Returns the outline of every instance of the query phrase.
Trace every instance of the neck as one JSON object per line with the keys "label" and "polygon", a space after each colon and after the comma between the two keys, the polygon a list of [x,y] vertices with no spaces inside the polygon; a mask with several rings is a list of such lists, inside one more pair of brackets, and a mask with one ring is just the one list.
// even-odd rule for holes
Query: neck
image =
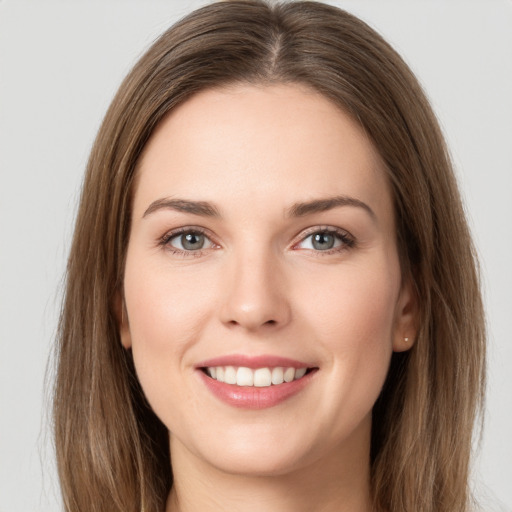
{"label": "neck", "polygon": [[324,512],[371,512],[369,476],[369,443],[356,443],[348,449],[345,447],[309,464],[301,466],[285,474],[271,475],[246,475],[229,473],[221,470],[192,454],[178,441],[171,437],[171,452],[173,464],[174,484],[168,499],[166,512],[218,512],[228,510],[235,512],[254,512],[264,510],[268,512],[308,512],[312,510]]}

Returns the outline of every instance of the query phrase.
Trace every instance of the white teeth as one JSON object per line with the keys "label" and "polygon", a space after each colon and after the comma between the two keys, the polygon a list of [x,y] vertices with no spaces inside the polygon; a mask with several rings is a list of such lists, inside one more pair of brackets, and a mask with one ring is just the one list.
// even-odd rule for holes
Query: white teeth
{"label": "white teeth", "polygon": [[227,366],[225,369],[224,378],[224,382],[228,383],[229,384],[236,384],[237,379],[236,374],[236,370],[235,368],[231,366]]}
{"label": "white teeth", "polygon": [[307,368],[300,368],[295,371],[295,379],[297,379],[302,378],[305,374],[307,370]]}
{"label": "white teeth", "polygon": [[307,368],[302,368],[296,369],[292,367],[285,368],[281,367],[251,369],[247,367],[221,366],[217,367],[210,367],[206,368],[206,373],[212,378],[220,382],[245,387],[268,387],[272,385],[279,385],[285,382],[287,383],[302,378],[307,373]]}
{"label": "white teeth", "polygon": [[254,374],[252,370],[248,368],[244,367],[239,367],[236,374],[236,384],[239,386],[253,386],[254,382]]}
{"label": "white teeth", "polygon": [[272,373],[271,380],[272,378],[272,384],[277,385],[282,384],[284,381],[283,368],[279,367],[275,367],[277,368],[273,368]]}
{"label": "white teeth", "polygon": [[289,368],[287,368],[284,372],[284,381],[286,382],[290,382],[294,380],[295,374],[295,369],[291,367]]}
{"label": "white teeth", "polygon": [[269,368],[262,368],[254,371],[254,386],[259,387],[266,387],[270,386],[272,382],[271,377],[271,372]]}

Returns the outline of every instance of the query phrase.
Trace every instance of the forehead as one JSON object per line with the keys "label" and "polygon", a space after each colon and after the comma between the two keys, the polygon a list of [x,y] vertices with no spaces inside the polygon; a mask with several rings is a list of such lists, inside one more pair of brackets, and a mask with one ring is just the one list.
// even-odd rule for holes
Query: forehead
{"label": "forehead", "polygon": [[306,87],[293,84],[268,86],[240,85],[200,92],[171,112],[158,126],[146,146],[139,162],[134,209],[144,208],[144,204],[166,195],[213,201],[239,203],[247,208],[259,202],[290,203],[322,196],[348,195],[389,208],[390,194],[383,164],[377,152],[361,127],[348,115],[322,95]]}

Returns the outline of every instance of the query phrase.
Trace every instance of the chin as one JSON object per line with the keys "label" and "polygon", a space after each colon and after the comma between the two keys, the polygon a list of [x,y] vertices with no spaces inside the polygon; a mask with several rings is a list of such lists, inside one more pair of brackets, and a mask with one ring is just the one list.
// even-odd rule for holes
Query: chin
{"label": "chin", "polygon": [[271,453],[265,450],[257,450],[258,455],[252,455],[233,453],[224,454],[224,458],[212,460],[211,464],[219,470],[227,474],[251,477],[274,477],[289,474],[306,466],[304,459],[297,454]]}
{"label": "chin", "polygon": [[204,464],[227,474],[266,477],[284,475],[307,465],[310,460],[315,458],[309,446],[305,435],[291,435],[287,429],[281,428],[273,431],[267,427],[262,429],[263,424],[258,426],[230,428],[223,436],[219,435],[213,437],[207,434],[195,439],[188,438],[183,440],[183,444],[171,436],[172,453],[176,454],[182,452],[183,448],[192,453]]}

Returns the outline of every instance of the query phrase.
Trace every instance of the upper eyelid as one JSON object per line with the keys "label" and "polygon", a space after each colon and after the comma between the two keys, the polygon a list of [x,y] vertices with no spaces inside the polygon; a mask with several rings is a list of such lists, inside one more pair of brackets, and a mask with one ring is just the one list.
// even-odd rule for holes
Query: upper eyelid
{"label": "upper eyelid", "polygon": [[323,232],[344,233],[349,234],[349,232],[345,229],[339,227],[327,225],[321,225],[317,226],[312,226],[301,231],[298,236],[300,236],[300,234],[304,234],[306,236],[319,232]]}
{"label": "upper eyelid", "polygon": [[160,240],[169,240],[175,237],[184,233],[198,233],[203,235],[210,239],[212,242],[216,243],[210,231],[206,229],[199,226],[185,226],[178,228],[169,230],[165,232],[165,234],[160,237]]}

